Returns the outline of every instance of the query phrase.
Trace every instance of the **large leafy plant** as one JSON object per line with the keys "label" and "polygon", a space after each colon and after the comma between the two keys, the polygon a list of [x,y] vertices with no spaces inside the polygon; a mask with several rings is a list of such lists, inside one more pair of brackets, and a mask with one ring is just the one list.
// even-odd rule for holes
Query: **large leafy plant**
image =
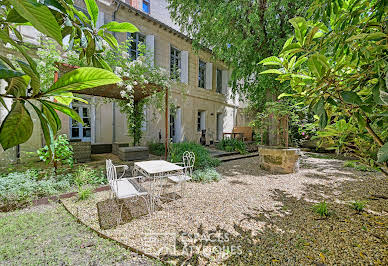
{"label": "large leafy plant", "polygon": [[[379,149],[376,158],[371,157],[384,168],[381,169],[387,173],[388,149],[388,121],[387,58],[387,7],[384,1],[348,0],[343,1],[335,0],[333,1],[315,1],[310,10],[310,20],[300,17],[292,18],[290,22],[294,28],[294,35],[286,41],[279,56],[272,56],[261,61],[263,65],[277,66],[277,68],[264,70],[261,74],[277,74],[277,79],[283,82],[288,81],[293,90],[293,94],[283,94],[279,97],[292,96],[303,101],[318,118],[321,129],[342,119],[356,121],[359,132],[370,135],[370,147],[377,145]],[[342,134],[341,130],[337,130],[338,134]],[[329,129],[332,134],[336,131]]]}
{"label": "large leafy plant", "polygon": [[[51,151],[54,136],[61,127],[61,122],[56,111],[63,113],[82,123],[78,114],[66,105],[73,97],[70,91],[75,91],[120,82],[120,78],[110,71],[110,67],[100,56],[104,49],[103,40],[113,47],[117,46],[117,41],[110,32],[134,32],[138,30],[131,23],[123,23],[111,22],[104,25],[98,25],[98,8],[95,0],[85,0],[88,16],[74,7],[72,0],[53,0],[47,1],[25,0],[8,0],[3,2],[0,11],[0,40],[5,46],[15,49],[17,55],[15,61],[0,55],[0,79],[6,81],[5,93],[0,95],[0,101],[3,106],[8,109],[4,99],[12,99],[12,105],[7,116],[0,127],[0,143],[4,150],[25,142],[31,137],[33,130],[33,123],[30,113],[32,109],[39,119],[46,143]],[[32,52],[23,41],[23,37],[17,28],[21,25],[26,26],[31,25],[43,34],[54,40],[61,46],[64,37],[69,36],[69,48],[79,52],[79,58],[87,58],[85,59],[95,67],[88,67],[80,68],[65,74],[50,86],[42,86],[39,72],[35,60],[31,57]],[[65,96],[66,104],[62,103]],[[53,97],[57,102],[52,101]]]}

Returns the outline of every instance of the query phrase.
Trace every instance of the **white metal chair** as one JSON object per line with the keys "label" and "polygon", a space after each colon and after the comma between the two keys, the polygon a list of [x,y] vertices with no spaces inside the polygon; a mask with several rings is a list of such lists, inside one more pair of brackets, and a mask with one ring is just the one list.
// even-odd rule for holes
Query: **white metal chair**
{"label": "white metal chair", "polygon": [[[139,176],[127,178],[123,178],[127,169],[128,171],[128,165],[119,165],[115,166],[110,159],[106,159],[106,172],[108,181],[111,188],[111,199],[112,195],[116,200],[121,200],[131,198],[136,200],[140,197],[144,199],[149,213],[150,213],[150,209],[149,204],[147,200],[148,192],[135,180],[143,177]],[[123,200],[120,207],[119,216],[117,223],[118,225],[121,221],[122,209],[124,204]],[[123,168],[123,172],[120,177],[117,177],[117,168]]]}
{"label": "white metal chair", "polygon": [[179,163],[175,163],[184,167],[184,169],[183,174],[179,175],[173,175],[168,177],[169,181],[179,185],[180,183],[181,187],[181,196],[183,197],[184,192],[185,188],[185,184],[186,182],[191,180],[192,178],[193,170],[195,162],[195,155],[193,152],[185,151],[183,155],[183,162]]}

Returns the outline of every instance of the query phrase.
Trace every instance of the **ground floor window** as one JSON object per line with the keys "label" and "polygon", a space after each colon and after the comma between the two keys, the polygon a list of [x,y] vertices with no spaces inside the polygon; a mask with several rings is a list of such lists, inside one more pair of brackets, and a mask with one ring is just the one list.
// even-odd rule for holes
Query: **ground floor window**
{"label": "ground floor window", "polygon": [[206,129],[206,125],[205,116],[206,112],[204,111],[198,111],[197,120],[197,131],[200,131]]}
{"label": "ground floor window", "polygon": [[72,119],[70,121],[70,138],[73,139],[80,139],[83,141],[90,141],[91,139],[91,110],[89,105],[85,105],[73,104],[72,109],[76,111],[79,115],[83,121],[84,123],[83,125],[77,121]]}

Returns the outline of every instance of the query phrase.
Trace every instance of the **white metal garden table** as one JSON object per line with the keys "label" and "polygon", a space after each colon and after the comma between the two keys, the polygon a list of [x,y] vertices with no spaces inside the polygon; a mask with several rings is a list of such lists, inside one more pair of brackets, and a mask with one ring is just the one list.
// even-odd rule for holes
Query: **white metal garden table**
{"label": "white metal garden table", "polygon": [[133,176],[140,174],[144,176],[150,183],[149,190],[148,192],[150,196],[150,213],[153,213],[155,209],[155,202],[160,199],[161,193],[163,189],[163,185],[167,182],[167,177],[173,175],[178,175],[183,174],[184,168],[178,165],[162,160],[153,160],[149,161],[135,162],[133,170]]}

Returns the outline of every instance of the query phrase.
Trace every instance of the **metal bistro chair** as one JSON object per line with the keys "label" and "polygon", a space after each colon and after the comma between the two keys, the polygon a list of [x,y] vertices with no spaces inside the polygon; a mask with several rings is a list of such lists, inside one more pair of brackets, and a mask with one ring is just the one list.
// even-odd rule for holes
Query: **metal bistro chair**
{"label": "metal bistro chair", "polygon": [[179,175],[173,175],[168,177],[169,181],[179,185],[180,183],[181,187],[181,196],[183,197],[184,192],[185,188],[185,184],[186,182],[191,180],[192,178],[193,171],[195,160],[195,155],[193,152],[185,151],[183,155],[183,162],[179,163],[175,163],[178,165],[182,165],[184,168],[183,174]]}
{"label": "metal bistro chair", "polygon": [[[126,170],[128,170],[128,165],[119,165],[115,166],[110,159],[106,159],[106,172],[108,181],[111,188],[111,199],[112,195],[116,200],[121,200],[122,202],[120,208],[119,217],[117,221],[117,225],[121,222],[122,210],[124,204],[123,199],[131,198],[136,200],[140,197],[144,199],[149,213],[150,213],[150,209],[149,204],[147,200],[148,192],[135,180],[143,178],[140,176],[126,178],[123,178]],[[117,177],[117,168],[124,168],[122,175],[119,177]]]}

